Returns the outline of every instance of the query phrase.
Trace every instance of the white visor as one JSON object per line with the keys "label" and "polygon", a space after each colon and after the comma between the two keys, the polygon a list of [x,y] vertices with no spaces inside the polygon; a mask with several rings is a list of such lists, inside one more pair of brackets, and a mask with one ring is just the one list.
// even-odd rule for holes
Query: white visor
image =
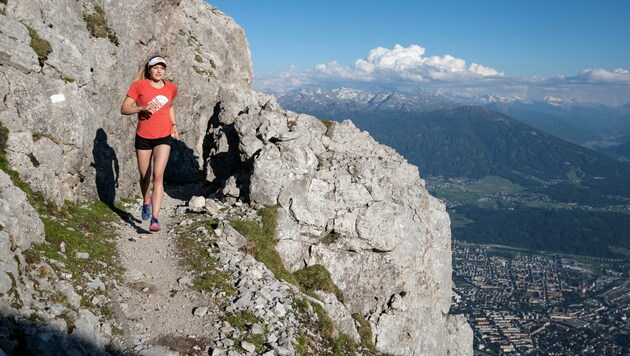
{"label": "white visor", "polygon": [[148,67],[150,68],[155,65],[160,63],[164,65],[165,68],[167,65],[165,60],[161,57],[154,57],[156,58],[152,58],[148,63]]}

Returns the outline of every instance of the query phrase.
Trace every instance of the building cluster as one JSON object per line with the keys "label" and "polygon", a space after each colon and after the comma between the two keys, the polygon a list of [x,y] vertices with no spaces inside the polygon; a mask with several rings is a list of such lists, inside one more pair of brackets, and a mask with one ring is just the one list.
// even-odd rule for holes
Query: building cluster
{"label": "building cluster", "polygon": [[589,353],[604,354],[630,354],[630,261],[605,259],[583,259],[577,256],[539,255],[525,254],[521,251],[501,249],[490,246],[466,244],[456,241],[453,245],[453,278],[456,284],[453,302],[452,312],[465,313],[474,332],[476,350],[493,354],[525,354],[535,352],[560,355]]}

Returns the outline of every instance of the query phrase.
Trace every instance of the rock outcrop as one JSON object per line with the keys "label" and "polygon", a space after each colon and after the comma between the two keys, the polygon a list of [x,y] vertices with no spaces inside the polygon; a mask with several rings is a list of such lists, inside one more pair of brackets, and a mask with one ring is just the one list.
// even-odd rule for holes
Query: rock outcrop
{"label": "rock outcrop", "polygon": [[[457,354],[463,351],[451,349],[449,339],[467,339],[465,329],[449,327],[453,322],[448,314],[451,296],[451,267],[450,222],[443,203],[428,194],[415,166],[410,165],[392,149],[377,143],[366,133],[359,130],[349,121],[341,123],[323,122],[313,117],[281,110],[271,102],[263,107],[245,107],[232,123],[219,114],[217,127],[229,127],[212,142],[232,142],[238,146],[223,150],[238,152],[239,162],[230,166],[245,167],[225,182],[236,185],[223,190],[237,190],[254,203],[279,206],[278,250],[286,266],[293,271],[315,265],[324,265],[345,297],[344,314],[360,313],[371,323],[377,349],[396,354]],[[350,335],[356,334],[351,325],[345,331]],[[463,335],[449,337],[450,330]],[[233,137],[223,137],[229,131]]]}
{"label": "rock outcrop", "polygon": [[[0,18],[0,121],[9,129],[8,156],[11,164],[29,184],[58,203],[98,198],[107,202],[135,193],[137,175],[133,147],[135,118],[119,115],[119,107],[138,67],[152,54],[161,53],[168,61],[167,77],[181,87],[175,103],[182,140],[174,145],[165,178],[172,183],[205,180],[220,198],[228,202],[242,201],[279,207],[278,250],[288,270],[323,264],[345,297],[343,302],[321,295],[331,315],[348,335],[359,337],[349,315],[356,312],[364,316],[373,328],[376,347],[383,352],[404,355],[471,354],[473,336],[464,320],[448,315],[451,293],[450,222],[443,203],[428,194],[417,170],[391,149],[375,142],[367,133],[359,131],[351,122],[331,123],[281,109],[272,97],[251,90],[252,72],[248,44],[242,29],[229,17],[201,0],[156,0],[136,2],[115,2],[60,0],[8,1]],[[0,241],[32,241],[41,241],[42,230],[30,231],[18,226],[9,234],[4,226]],[[100,15],[104,20],[96,30],[89,20]],[[0,287],[9,285],[0,271]],[[3,263],[2,270],[9,271],[15,267]],[[12,219],[0,214],[3,223]]]}

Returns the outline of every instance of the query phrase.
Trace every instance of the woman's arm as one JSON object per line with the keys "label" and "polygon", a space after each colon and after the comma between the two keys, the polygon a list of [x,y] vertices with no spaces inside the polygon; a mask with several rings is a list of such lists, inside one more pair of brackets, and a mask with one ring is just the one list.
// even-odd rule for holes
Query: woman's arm
{"label": "woman's arm", "polygon": [[171,104],[169,108],[169,114],[172,125],[172,132],[171,136],[175,139],[177,140],[179,137],[179,131],[177,125],[177,123],[175,117],[175,111],[171,101]]}
{"label": "woman's arm", "polygon": [[136,114],[142,111],[149,110],[148,105],[144,106],[136,106],[136,101],[129,97],[126,97],[121,106],[121,114],[126,115],[131,115]]}

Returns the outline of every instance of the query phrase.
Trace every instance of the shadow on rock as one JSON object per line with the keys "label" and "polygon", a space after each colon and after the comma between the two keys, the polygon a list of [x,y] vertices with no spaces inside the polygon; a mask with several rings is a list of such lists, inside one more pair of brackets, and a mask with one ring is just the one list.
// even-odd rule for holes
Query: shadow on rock
{"label": "shadow on rock", "polygon": [[141,222],[131,214],[115,206],[116,190],[118,186],[119,172],[119,163],[115,151],[108,143],[107,133],[101,128],[98,128],[93,143],[93,161],[92,165],[95,169],[95,182],[97,190],[98,198],[103,202],[125,222],[135,227],[138,232],[142,232],[138,228],[136,224]]}
{"label": "shadow on rock", "polygon": [[[26,321],[15,321],[15,317],[0,314],[0,354],[5,355],[49,355],[53,356],[82,355],[132,355],[132,352],[123,350],[109,346],[97,345],[95,341],[88,340],[95,335],[83,335],[67,334],[59,331],[49,325],[44,325]],[[80,334],[76,328],[73,333]]]}
{"label": "shadow on rock", "polygon": [[173,141],[169,158],[164,174],[164,188],[166,193],[170,196],[176,199],[187,201],[195,195],[200,195],[203,179],[202,173],[200,170],[198,161],[192,149],[188,147],[182,141],[174,140]]}

